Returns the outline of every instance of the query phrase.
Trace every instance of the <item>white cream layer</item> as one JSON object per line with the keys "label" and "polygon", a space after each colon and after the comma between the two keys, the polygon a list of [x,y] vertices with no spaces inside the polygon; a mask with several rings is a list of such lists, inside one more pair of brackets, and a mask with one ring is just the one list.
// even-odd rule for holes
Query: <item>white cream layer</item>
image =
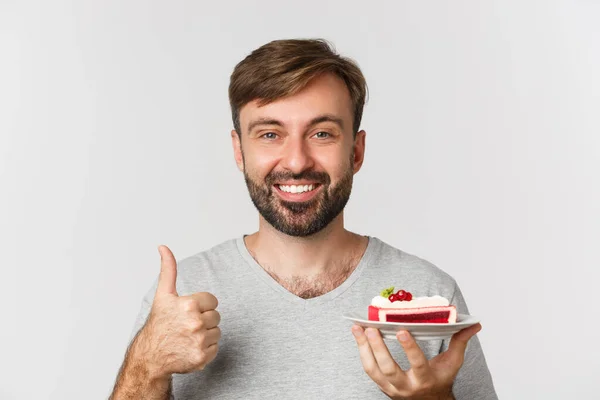
{"label": "white cream layer", "polygon": [[437,295],[430,297],[415,297],[410,301],[399,301],[393,302],[389,301],[389,299],[382,296],[377,296],[372,299],[371,305],[382,308],[417,308],[424,307],[445,306],[449,306],[449,300],[439,295]]}

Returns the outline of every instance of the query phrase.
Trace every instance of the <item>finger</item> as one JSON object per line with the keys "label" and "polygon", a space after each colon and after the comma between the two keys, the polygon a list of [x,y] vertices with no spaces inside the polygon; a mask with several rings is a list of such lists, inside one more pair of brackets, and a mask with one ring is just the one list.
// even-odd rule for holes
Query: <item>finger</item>
{"label": "finger", "polygon": [[391,384],[398,388],[403,387],[407,384],[408,379],[405,372],[401,369],[391,355],[387,346],[384,342],[379,330],[372,328],[366,328],[366,335],[375,359],[382,373]]}
{"label": "finger", "polygon": [[203,347],[207,348],[213,345],[218,343],[221,337],[221,331],[219,327],[215,327],[204,332],[204,333]]}
{"label": "finger", "polygon": [[412,336],[408,331],[402,330],[396,334],[396,336],[404,350],[411,367],[411,369],[416,378],[423,381],[429,378],[431,374],[428,361],[425,355]]}
{"label": "finger", "polygon": [[170,249],[166,246],[162,245],[158,247],[161,258],[161,269],[156,293],[159,295],[170,294],[177,295],[176,287],[177,269],[177,264],[174,256]]}
{"label": "finger", "polygon": [[218,344],[213,344],[204,350],[204,355],[202,365],[197,369],[202,370],[209,363],[213,361],[216,357],[219,348]]}
{"label": "finger", "polygon": [[220,322],[221,318],[220,314],[218,311],[214,310],[210,310],[210,311],[203,312],[201,316],[204,322],[204,327],[205,325],[206,329],[211,329],[218,326]]}
{"label": "finger", "polygon": [[198,292],[200,293],[195,293],[189,296],[196,301],[199,307],[200,312],[204,312],[214,310],[218,307],[218,301],[216,297],[210,293],[206,292]]}
{"label": "finger", "polygon": [[450,342],[448,350],[448,356],[453,364],[462,364],[464,358],[464,354],[469,340],[483,328],[480,323],[474,325],[464,329],[453,335]]}
{"label": "finger", "polygon": [[363,328],[357,325],[352,325],[352,332],[358,347],[359,353],[363,368],[369,377],[381,388],[388,388],[390,384],[385,378],[376,361]]}

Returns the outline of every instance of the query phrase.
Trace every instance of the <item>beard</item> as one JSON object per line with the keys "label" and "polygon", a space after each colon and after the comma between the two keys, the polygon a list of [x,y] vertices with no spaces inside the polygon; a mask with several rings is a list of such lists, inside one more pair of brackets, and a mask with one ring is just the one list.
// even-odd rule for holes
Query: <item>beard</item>
{"label": "beard", "polygon": [[[339,182],[331,186],[331,178],[327,173],[309,170],[296,174],[282,171],[278,172],[272,171],[266,176],[263,183],[257,182],[249,176],[244,167],[244,177],[252,202],[262,217],[277,230],[289,236],[306,237],[319,232],[332,222],[344,209],[350,197],[353,180],[352,162]],[[294,202],[282,200],[274,192],[274,183],[289,180],[301,180],[303,179],[318,183],[320,192],[310,200],[302,202]]]}

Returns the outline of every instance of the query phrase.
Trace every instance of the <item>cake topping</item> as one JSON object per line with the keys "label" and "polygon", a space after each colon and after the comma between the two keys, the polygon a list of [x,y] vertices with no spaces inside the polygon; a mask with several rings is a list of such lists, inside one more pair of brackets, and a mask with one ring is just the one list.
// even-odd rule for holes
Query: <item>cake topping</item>
{"label": "cake topping", "polygon": [[389,300],[392,301],[411,301],[412,299],[412,295],[411,293],[401,289],[394,295],[393,295],[395,300]]}
{"label": "cake topping", "polygon": [[417,297],[413,297],[412,293],[401,289],[394,293],[394,288],[392,287],[379,292],[381,293],[374,297],[371,302],[371,305],[382,308],[417,308],[422,307],[445,306],[449,305],[449,300],[439,295]]}
{"label": "cake topping", "polygon": [[395,287],[392,287],[385,289],[381,291],[381,296],[384,297],[388,298],[389,296],[393,294],[394,288]]}
{"label": "cake topping", "polygon": [[394,293],[394,287],[390,287],[381,291],[381,297],[387,298],[390,302],[403,301],[411,301],[413,297],[411,293],[407,291],[401,289]]}

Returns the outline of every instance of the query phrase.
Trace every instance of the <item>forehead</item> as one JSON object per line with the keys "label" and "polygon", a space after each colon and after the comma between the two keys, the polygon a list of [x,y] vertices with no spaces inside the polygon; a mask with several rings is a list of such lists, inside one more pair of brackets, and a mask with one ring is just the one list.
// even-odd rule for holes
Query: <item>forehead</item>
{"label": "forehead", "polygon": [[258,106],[258,101],[253,101],[243,106],[240,111],[240,123],[242,130],[246,131],[250,123],[255,120],[264,118],[280,120],[284,125],[295,126],[301,126],[307,124],[317,116],[325,114],[336,116],[344,120],[344,126],[352,127],[352,110],[350,94],[343,80],[332,74],[328,74],[314,79],[301,91],[296,94],[275,101],[261,107]]}

